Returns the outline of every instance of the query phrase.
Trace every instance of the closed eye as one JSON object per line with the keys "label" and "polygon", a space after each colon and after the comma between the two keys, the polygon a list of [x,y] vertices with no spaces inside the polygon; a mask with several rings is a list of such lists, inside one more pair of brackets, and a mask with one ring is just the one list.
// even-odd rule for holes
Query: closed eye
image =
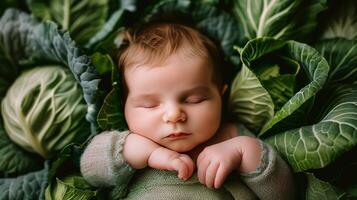
{"label": "closed eye", "polygon": [[138,103],[137,103],[136,107],[143,108],[155,108],[159,106],[159,103],[154,101],[146,101]]}
{"label": "closed eye", "polygon": [[142,104],[137,107],[146,108],[153,108],[158,107],[158,104]]}
{"label": "closed eye", "polygon": [[207,98],[203,96],[191,96],[187,98],[186,98],[184,102],[186,103],[193,104],[197,104],[202,102],[206,100],[207,100]]}

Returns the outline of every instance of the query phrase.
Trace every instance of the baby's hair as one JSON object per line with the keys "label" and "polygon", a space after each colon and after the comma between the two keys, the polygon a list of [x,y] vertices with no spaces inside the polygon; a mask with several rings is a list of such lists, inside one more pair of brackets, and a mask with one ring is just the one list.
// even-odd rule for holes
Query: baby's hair
{"label": "baby's hair", "polygon": [[206,66],[211,66],[213,71],[213,80],[219,88],[223,87],[222,57],[221,57],[220,52],[214,43],[207,37],[194,29],[184,25],[174,23],[160,22],[162,23],[155,22],[157,23],[148,24],[142,27],[129,29],[123,33],[124,37],[123,45],[119,51],[118,65],[121,73],[123,94],[124,99],[126,99],[127,91],[124,74],[125,70],[131,67],[136,67],[142,65],[156,66],[161,63],[167,60],[171,55],[176,54],[180,56],[185,56],[185,58],[199,58],[204,60],[208,65]]}

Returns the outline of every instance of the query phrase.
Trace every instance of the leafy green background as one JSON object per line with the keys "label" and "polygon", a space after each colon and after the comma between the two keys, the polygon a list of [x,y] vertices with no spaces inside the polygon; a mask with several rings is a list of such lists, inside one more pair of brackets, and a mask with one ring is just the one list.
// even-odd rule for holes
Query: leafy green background
{"label": "leafy green background", "polygon": [[[115,51],[123,42],[120,33],[130,26],[154,20],[170,19],[188,23],[197,27],[217,43],[223,54],[228,67],[232,67],[229,106],[235,120],[242,122],[263,140],[273,145],[296,173],[298,186],[301,190],[301,199],[352,199],[357,197],[357,188],[355,168],[357,162],[355,158],[357,137],[357,101],[356,97],[357,49],[357,6],[355,0],[338,1],[334,0],[236,0],[161,0],[147,1],[125,0],[76,1],[40,0],[4,0],[0,6],[0,100],[4,96],[8,88],[22,71],[43,64],[62,64],[69,68],[82,88],[88,108],[86,118],[91,124],[91,135],[83,144],[71,144],[60,152],[57,157],[46,161],[22,149],[10,141],[0,122],[0,199],[44,199],[45,189],[48,185],[48,195],[54,197],[60,189],[60,195],[75,197],[75,193],[85,193],[83,199],[95,198],[100,199],[101,192],[107,200],[110,192],[88,187],[83,187],[81,178],[77,176],[79,171],[78,164],[81,153],[91,137],[103,130],[117,129],[122,130],[126,129],[125,119],[119,103],[121,98],[120,78],[117,73]],[[80,184],[72,184],[76,178]],[[286,67],[295,69],[288,72]],[[9,10],[5,11],[9,7],[18,8]]]}

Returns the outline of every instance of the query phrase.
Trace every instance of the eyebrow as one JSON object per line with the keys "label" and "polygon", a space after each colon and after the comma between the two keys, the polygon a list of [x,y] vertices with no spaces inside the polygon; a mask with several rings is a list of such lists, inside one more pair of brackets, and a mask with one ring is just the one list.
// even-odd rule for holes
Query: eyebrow
{"label": "eyebrow", "polygon": [[141,101],[145,99],[153,99],[157,96],[154,94],[143,94],[141,95],[135,96],[131,98],[130,97],[130,102],[137,102]]}
{"label": "eyebrow", "polygon": [[183,95],[186,95],[194,93],[200,93],[209,94],[210,92],[210,88],[206,86],[198,86],[193,88],[192,88],[183,92]]}

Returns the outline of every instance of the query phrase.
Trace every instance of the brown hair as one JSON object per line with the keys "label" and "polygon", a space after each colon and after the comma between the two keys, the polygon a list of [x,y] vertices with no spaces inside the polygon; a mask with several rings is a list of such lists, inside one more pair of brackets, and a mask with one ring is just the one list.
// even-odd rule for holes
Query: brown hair
{"label": "brown hair", "polygon": [[212,66],[213,72],[213,80],[220,89],[223,85],[223,76],[221,67],[222,62],[219,50],[216,46],[210,39],[194,29],[180,24],[170,23],[155,23],[153,24],[149,24],[143,27],[129,30],[123,33],[124,35],[124,41],[119,53],[118,63],[119,65],[119,71],[121,72],[123,99],[125,101],[128,91],[125,81],[124,73],[126,68],[146,64],[155,65],[164,61],[171,55],[175,53],[183,54],[186,56],[198,57],[207,61]]}

